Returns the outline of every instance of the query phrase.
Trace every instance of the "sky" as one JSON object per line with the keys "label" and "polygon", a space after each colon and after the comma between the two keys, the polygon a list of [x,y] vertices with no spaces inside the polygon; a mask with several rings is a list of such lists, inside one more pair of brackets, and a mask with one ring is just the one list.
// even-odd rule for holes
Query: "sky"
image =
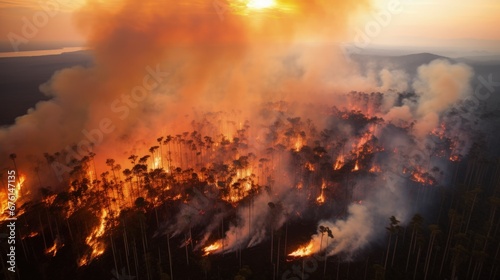
{"label": "sky", "polygon": [[[500,52],[500,32],[498,28],[500,24],[500,0],[435,0],[431,1],[421,0],[372,0],[373,7],[371,11],[361,13],[359,17],[352,19],[350,33],[345,40],[349,42],[355,42],[362,32],[367,33],[366,28],[371,24],[374,31],[369,37],[369,44],[373,46],[429,46],[445,48],[466,49],[474,51]],[[75,27],[73,14],[84,4],[85,0],[9,0],[0,2],[0,42],[2,47],[0,51],[28,50],[34,48],[41,42],[76,42],[76,44],[84,44],[85,36],[79,29]],[[38,16],[40,22],[34,35],[30,39],[23,35],[23,29],[26,25],[25,19],[31,22]],[[119,0],[103,1],[112,9],[118,6]],[[391,16],[387,21],[377,21],[377,15],[382,14]],[[43,8],[53,12],[44,23]],[[390,9],[390,5],[399,5],[396,13]],[[277,3],[290,0],[275,0]],[[57,3],[58,8],[54,8],[53,3]]]}

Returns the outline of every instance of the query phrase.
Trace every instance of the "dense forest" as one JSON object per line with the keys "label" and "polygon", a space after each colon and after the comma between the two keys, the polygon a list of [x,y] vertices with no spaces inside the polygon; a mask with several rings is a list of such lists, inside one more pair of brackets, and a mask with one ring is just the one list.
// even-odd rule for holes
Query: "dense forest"
{"label": "dense forest", "polygon": [[[10,155],[11,169],[20,175],[17,187],[17,273],[7,273],[6,256],[10,247],[3,241],[0,254],[4,279],[254,279],[498,279],[500,262],[500,213],[500,162],[477,134],[464,141],[445,121],[422,140],[412,134],[413,123],[392,123],[376,116],[377,107],[381,106],[382,94],[353,92],[348,95],[354,106],[347,108],[311,106],[310,110],[321,112],[321,121],[290,113],[293,105],[283,102],[264,104],[258,113],[269,122],[264,124],[239,119],[237,112],[207,113],[192,122],[190,131],[163,135],[143,135],[150,148],[118,160],[89,150],[83,154],[76,145],[69,150],[43,155],[43,161],[18,164],[19,153]],[[65,163],[69,170],[58,181],[60,163]],[[2,188],[6,189],[6,170],[2,170]],[[3,219],[2,228],[6,228],[7,212]],[[1,193],[4,204],[6,194]]]}

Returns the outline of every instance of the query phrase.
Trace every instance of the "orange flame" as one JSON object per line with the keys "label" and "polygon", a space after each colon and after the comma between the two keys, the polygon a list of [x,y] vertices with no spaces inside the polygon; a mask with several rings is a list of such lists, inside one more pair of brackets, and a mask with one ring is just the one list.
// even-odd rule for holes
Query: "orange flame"
{"label": "orange flame", "polygon": [[61,241],[59,237],[56,237],[56,238],[52,247],[48,248],[45,252],[47,254],[52,254],[52,257],[55,257],[57,253],[58,249],[62,248],[64,245]]}
{"label": "orange flame", "polygon": [[[0,191],[0,208],[2,209],[3,217],[0,217],[0,222],[5,220],[10,217],[9,212],[9,193],[10,195],[14,194],[15,200],[10,202],[15,202],[16,206],[15,215],[18,216],[22,215],[24,213],[24,209],[18,208],[17,205],[21,205],[22,203],[20,201],[21,195],[21,191],[25,181],[25,176],[23,175],[19,175],[18,179],[13,192],[8,193],[3,191]],[[30,194],[30,193],[29,189],[26,195]]]}
{"label": "orange flame", "polygon": [[295,251],[289,254],[289,256],[294,257],[303,257],[308,256],[312,254],[313,244],[312,240],[308,245],[303,246],[299,248]]}
{"label": "orange flame", "polygon": [[335,169],[333,170],[338,170],[342,168],[344,164],[344,156],[342,155],[340,155],[337,159],[335,163],[333,168]]}
{"label": "orange flame", "polygon": [[460,160],[460,156],[458,155],[454,155],[450,156],[449,160],[455,162],[459,161]]}
{"label": "orange flame", "polygon": [[373,173],[377,173],[381,172],[381,170],[380,166],[376,165],[374,165],[370,168],[369,172]]}
{"label": "orange flame", "polygon": [[296,152],[300,151],[300,150],[303,146],[303,144],[304,146],[303,141],[301,137],[298,137],[294,145],[294,149]]}
{"label": "orange flame", "polygon": [[308,161],[305,165],[305,168],[310,171],[313,172],[311,171],[315,171],[315,169],[314,165],[309,162]]}
{"label": "orange flame", "polygon": [[97,257],[103,254],[105,250],[104,245],[99,239],[103,236],[104,232],[105,232],[106,218],[108,214],[104,208],[102,212],[99,226],[94,229],[90,235],[86,238],[86,242],[88,246],[92,248],[92,251],[81,258],[79,262],[79,267],[87,264]]}
{"label": "orange flame", "polygon": [[358,161],[356,161],[354,168],[353,167],[352,171],[358,171],[359,169]]}
{"label": "orange flame", "polygon": [[206,256],[210,254],[219,250],[222,246],[222,241],[218,241],[208,246],[204,248],[203,247],[204,255],[205,256]]}
{"label": "orange flame", "polygon": [[325,202],[324,189],[326,189],[326,185],[324,179],[322,182],[321,191],[320,195],[316,198],[317,203],[321,205],[322,204]]}

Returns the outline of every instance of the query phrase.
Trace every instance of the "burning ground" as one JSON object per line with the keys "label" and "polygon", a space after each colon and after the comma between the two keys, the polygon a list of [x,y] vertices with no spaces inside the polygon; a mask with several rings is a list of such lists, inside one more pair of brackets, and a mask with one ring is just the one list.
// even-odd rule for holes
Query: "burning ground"
{"label": "burning ground", "polygon": [[[97,2],[83,7],[76,20],[86,33],[96,63],[89,67],[75,67],[57,72],[41,89],[51,100],[41,102],[13,125],[0,131],[0,156],[11,161],[4,164],[4,168],[16,169],[25,181],[18,183],[18,205],[23,205],[17,217],[24,225],[19,229],[24,261],[52,265],[62,256],[71,263],[65,276],[98,270],[101,259],[117,271],[124,267],[128,274],[154,279],[162,275],[173,277],[182,257],[182,276],[197,262],[207,278],[209,258],[234,252],[240,261],[244,252],[271,242],[269,263],[278,265],[288,258],[318,253],[352,260],[383,238],[388,218],[393,216],[406,225],[415,212],[427,211],[430,190],[449,184],[456,162],[468,155],[475,133],[457,111],[471,92],[472,69],[466,65],[445,60],[435,60],[419,67],[414,77],[389,67],[362,75],[358,65],[344,56],[334,44],[343,37],[349,16],[370,8],[366,1],[333,1],[337,5],[326,5],[321,1],[278,1],[270,7],[244,3],[224,6],[223,12],[215,10],[211,1],[155,2],[122,1],[118,8],[112,10]],[[302,234],[303,243],[287,241],[288,226],[305,222],[314,230]]]}

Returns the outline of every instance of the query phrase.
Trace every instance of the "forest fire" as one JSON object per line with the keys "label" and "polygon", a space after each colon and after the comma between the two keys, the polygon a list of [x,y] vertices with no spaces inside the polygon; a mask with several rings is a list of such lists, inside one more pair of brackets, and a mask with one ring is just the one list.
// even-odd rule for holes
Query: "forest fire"
{"label": "forest fire", "polygon": [[[374,127],[368,119],[362,119],[364,123],[352,129],[358,129],[360,133],[345,135],[343,142],[326,142],[323,148],[313,136],[309,139],[306,135],[314,135],[299,117],[281,116],[280,124],[276,126],[274,134],[279,135],[270,145],[275,147],[262,150],[255,150],[248,144],[252,141],[249,137],[252,132],[247,121],[245,130],[231,129],[232,124],[217,117],[217,122],[227,123],[224,129],[228,131],[234,130],[235,135],[222,136],[218,133],[198,125],[198,131],[159,138],[159,144],[149,148],[150,155],[139,156],[133,155],[128,157],[133,166],[128,167],[126,162],[112,159],[105,160],[108,171],[102,172],[99,180],[92,180],[95,176],[94,167],[86,157],[78,163],[72,176],[69,191],[70,198],[60,207],[67,224],[79,210],[85,209],[87,205],[98,205],[102,207],[91,210],[99,216],[98,222],[83,241],[90,249],[80,257],[78,262],[80,266],[87,265],[104,253],[107,247],[103,239],[105,232],[112,232],[121,223],[117,221],[111,223],[112,218],[129,209],[140,212],[149,211],[167,202],[180,203],[196,210],[196,215],[187,214],[183,216],[195,221],[200,217],[213,217],[210,207],[196,204],[200,196],[193,191],[193,185],[201,193],[206,194],[216,201],[229,203],[234,211],[240,211],[241,206],[248,207],[243,217],[252,218],[258,211],[251,206],[260,195],[271,190],[275,179],[289,177],[294,188],[291,195],[304,197],[319,206],[332,199],[326,187],[343,182],[349,175],[351,180],[363,175],[362,168],[376,176],[385,174],[380,164],[376,163],[372,158],[385,151],[383,146],[375,148],[372,143],[374,136]],[[428,175],[429,171],[419,166],[408,166],[405,172],[411,172],[409,179],[423,185],[430,185],[434,183],[434,179]],[[285,174],[279,165],[283,163],[286,153],[292,153],[291,166],[295,166],[305,173],[297,172],[296,177]],[[50,193],[41,199],[48,208],[61,203],[58,195]],[[203,248],[203,255],[210,255],[222,250],[222,240]],[[353,113],[360,119],[360,112],[339,111],[331,116],[337,120],[351,119]],[[313,242],[289,255],[298,258],[312,253]],[[331,166],[337,173],[338,179],[332,179],[322,166]],[[46,254],[54,256],[62,245],[57,243],[48,249]],[[346,154],[342,151],[348,142],[353,145],[350,153]],[[321,188],[314,188],[314,180],[318,180]],[[317,144],[313,149],[305,144],[309,142]],[[349,171],[343,168],[347,164],[353,166]],[[199,241],[192,237],[188,245]],[[329,154],[339,155],[335,159],[329,158]],[[399,155],[401,150],[388,148],[397,151],[394,155]],[[187,232],[192,225],[184,226]],[[232,245],[228,242],[226,249],[230,249]],[[22,181],[16,189],[21,190]],[[330,131],[332,135],[340,131]],[[169,167],[173,172],[166,172]]]}
{"label": "forest fire", "polygon": [[411,172],[411,180],[412,180],[421,184],[426,185],[432,185],[435,183],[435,179],[427,173],[422,172],[420,168],[417,167],[416,169]]}
{"label": "forest fire", "polygon": [[59,237],[56,237],[55,241],[54,239],[54,244],[49,249],[48,247],[45,253],[49,255],[52,255],[52,257],[55,257],[59,249],[63,247],[64,245],[60,239]]}
{"label": "forest fire", "polygon": [[[254,272],[253,279],[281,278],[286,268],[280,267],[288,258],[301,258],[303,280],[308,256],[319,252],[326,257],[334,255],[337,275],[350,273],[342,263],[366,252],[372,262],[380,263],[378,255],[392,262],[384,271],[399,273],[400,259],[393,256],[409,249],[406,272],[425,263],[425,271],[462,265],[462,257],[449,252],[466,244],[447,231],[439,238],[423,238],[433,221],[408,221],[415,212],[430,212],[428,206],[436,199],[446,205],[459,205],[461,224],[445,223],[446,213],[443,205],[435,224],[459,227],[461,233],[474,225],[477,210],[475,185],[485,185],[472,174],[500,174],[467,154],[474,141],[467,133],[472,124],[453,126],[452,117],[464,118],[456,110],[469,89],[473,71],[460,61],[443,59],[425,54],[400,64],[370,62],[359,54],[347,59],[338,42],[343,42],[351,23],[373,8],[370,1],[270,0],[208,1],[118,1],[107,6],[93,0],[80,11],[75,21],[87,37],[89,63],[57,71],[45,84],[36,86],[44,99],[7,128],[0,128],[0,154],[6,159],[0,170],[21,170],[15,190],[17,231],[21,237],[17,255],[23,264],[44,263],[32,266],[54,280],[47,268],[66,265],[76,270],[74,279],[83,279],[97,270],[124,270],[140,279],[191,279],[215,279],[217,269],[224,279],[244,279],[250,252],[265,252],[268,256]],[[479,210],[493,217],[484,238],[465,236],[475,256],[483,256],[496,238],[496,208]],[[462,203],[458,194],[450,204],[446,192],[436,193],[451,177],[468,199]],[[389,236],[387,254],[371,254],[369,244]],[[333,262],[324,260],[323,278],[312,274],[309,279],[331,279]],[[482,259],[478,257],[467,263],[474,276],[480,274]],[[7,210],[9,195],[3,187],[0,191],[0,207]],[[466,168],[466,186],[460,186],[461,168]],[[455,258],[447,263],[435,261],[442,255]],[[497,262],[484,262],[484,267],[496,267]],[[410,232],[398,230],[411,224]],[[291,246],[304,245],[290,253]],[[496,189],[482,195],[499,193]],[[467,166],[463,159],[475,162]],[[9,218],[1,216],[2,225]],[[257,274],[263,270],[268,278]]]}
{"label": "forest fire", "polygon": [[106,229],[106,219],[108,215],[108,210],[102,209],[99,225],[100,226],[96,227],[86,239],[86,244],[90,247],[91,251],[86,253],[79,261],[79,266],[83,266],[86,265],[96,258],[103,254],[105,250],[105,245],[102,240],[100,240],[104,233]]}
{"label": "forest fire", "polygon": [[222,242],[224,241],[218,241],[214,243],[204,248],[203,247],[204,256],[207,256],[218,251],[222,248]]}
{"label": "forest fire", "polygon": [[334,166],[333,167],[334,170],[339,170],[343,167],[344,163],[344,156],[342,155],[340,155],[335,162]]}
{"label": "forest fire", "polygon": [[379,165],[374,165],[370,168],[369,172],[374,173],[378,173],[382,172],[382,171]]}
{"label": "forest fire", "polygon": [[313,253],[313,249],[314,245],[312,241],[309,244],[298,248],[298,249],[288,255],[288,256],[292,257],[301,258],[311,255]]}
{"label": "forest fire", "polygon": [[21,174],[18,179],[17,183],[15,185],[14,192],[10,193],[6,190],[0,191],[0,209],[2,209],[2,213],[0,217],[0,222],[4,221],[11,216],[9,215],[11,206],[9,202],[17,204],[16,211],[11,212],[16,214],[16,216],[20,216],[24,213],[24,209],[19,207],[22,203],[28,199],[25,196],[29,197],[31,190],[29,189],[23,193],[23,189],[25,182],[26,176]]}
{"label": "forest fire", "polygon": [[320,205],[324,203],[325,201],[325,196],[324,191],[326,188],[326,184],[324,180],[323,179],[321,187],[321,191],[320,195],[316,198],[317,203]]}
{"label": "forest fire", "polygon": [[359,171],[360,170],[359,166],[358,161],[356,161],[354,166],[352,170],[353,171]]}

